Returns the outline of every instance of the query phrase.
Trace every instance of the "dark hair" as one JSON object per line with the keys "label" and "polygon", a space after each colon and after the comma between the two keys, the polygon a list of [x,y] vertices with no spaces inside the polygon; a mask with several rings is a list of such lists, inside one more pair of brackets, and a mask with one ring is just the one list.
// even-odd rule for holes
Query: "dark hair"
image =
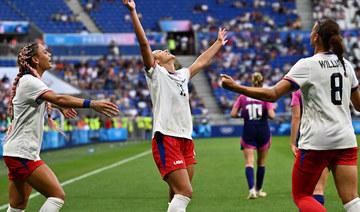
{"label": "dark hair", "polygon": [[[16,89],[20,78],[26,73],[30,74],[40,79],[41,81],[41,78],[37,71],[32,67],[32,57],[37,56],[38,56],[39,44],[40,43],[33,42],[26,45],[19,51],[18,56],[17,63],[19,67],[19,72],[15,78],[13,84],[11,92],[11,97],[9,103],[9,113],[11,120],[13,119],[12,106],[13,108],[12,102],[16,94]],[[50,103],[46,102],[47,106],[48,120],[49,125],[51,129],[54,129],[64,135],[56,126],[56,125],[51,117],[52,108]],[[6,133],[6,137],[8,136],[12,129],[12,124],[11,122]]]}
{"label": "dark hair", "polygon": [[340,33],[340,28],[338,24],[334,20],[330,19],[323,19],[319,21],[317,21],[316,32],[322,39],[325,50],[329,50],[331,49],[338,58],[340,61],[343,67],[344,71],[344,75],[347,76],[344,59],[343,60],[343,55],[345,51],[345,50]]}

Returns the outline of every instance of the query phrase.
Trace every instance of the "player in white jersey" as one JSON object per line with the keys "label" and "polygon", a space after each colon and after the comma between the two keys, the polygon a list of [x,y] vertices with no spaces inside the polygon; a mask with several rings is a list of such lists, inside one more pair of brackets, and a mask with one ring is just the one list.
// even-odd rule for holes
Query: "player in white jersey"
{"label": "player in white jersey", "polygon": [[226,75],[222,75],[222,86],[227,89],[255,98],[265,101],[275,101],[291,90],[301,88],[303,100],[303,113],[300,133],[299,150],[294,163],[292,179],[292,191],[294,201],[302,212],[311,211],[326,211],[324,207],[312,197],[315,186],[323,170],[327,165],[331,166],[337,190],[347,212],[360,211],[360,201],[358,194],[357,156],[358,150],[356,139],[352,125],[349,107],[351,103],[357,111],[360,111],[360,94],[355,73],[350,63],[343,58],[344,48],[339,26],[336,22],[330,19],[324,19],[315,24],[310,35],[310,45],[315,47],[314,56],[299,60],[285,77],[271,89],[257,88],[237,85],[232,78]]}
{"label": "player in white jersey", "polygon": [[40,154],[44,123],[45,110],[47,107],[49,127],[61,131],[55,127],[54,122],[51,118],[51,106],[58,108],[66,118],[72,118],[76,117],[76,112],[73,108],[91,108],[107,116],[116,115],[118,111],[117,107],[112,103],[104,101],[85,100],[66,95],[60,95],[55,93],[44,84],[41,80],[43,73],[47,70],[52,68],[50,53],[40,44],[36,43],[30,43],[23,48],[19,53],[18,58],[19,72],[17,76],[14,80],[9,107],[9,111],[12,121],[6,134],[6,139],[3,148],[3,152],[4,160],[9,171],[9,206],[7,212],[20,212],[25,210],[30,195],[33,188],[46,197],[47,199],[41,208],[39,212],[55,212],[59,211],[63,204],[65,199],[65,194],[57,178],[50,168],[40,159]]}
{"label": "player in white jersey", "polygon": [[196,161],[194,158],[194,145],[191,137],[192,131],[192,121],[189,102],[188,83],[190,79],[206,66],[227,41],[226,30],[219,29],[217,40],[210,48],[197,58],[197,60],[188,68],[176,70],[174,66],[175,60],[175,56],[170,54],[168,50],[163,51],[161,50],[152,51],[149,44],[137,15],[134,0],[123,0],[124,5],[129,9],[131,15],[135,33],[139,43],[142,56],[144,61],[146,77],[149,87],[153,104],[154,122],[154,135],[152,143],[153,155],[161,175],[169,186],[169,204],[168,211],[185,211],[193,193],[191,182]]}

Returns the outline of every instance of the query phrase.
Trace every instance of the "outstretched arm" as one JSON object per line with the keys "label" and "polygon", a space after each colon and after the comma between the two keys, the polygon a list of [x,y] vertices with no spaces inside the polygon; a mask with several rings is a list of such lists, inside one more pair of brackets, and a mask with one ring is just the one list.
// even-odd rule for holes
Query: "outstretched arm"
{"label": "outstretched arm", "polygon": [[[84,99],[82,99],[67,95],[63,95],[57,94],[52,91],[49,91],[41,95],[41,99],[45,100],[60,107],[65,108],[83,108],[84,106]],[[119,111],[115,104],[111,103],[112,102],[103,101],[91,100],[90,105],[86,106],[89,107],[100,113],[101,113],[109,117],[112,115],[116,115]]]}
{"label": "outstretched arm", "polygon": [[139,43],[142,56],[146,69],[148,69],[152,67],[154,63],[155,60],[153,56],[151,48],[149,44],[142,26],[139,19],[135,8],[136,6],[134,0],[122,0],[123,4],[129,9],[135,33]]}
{"label": "outstretched arm", "polygon": [[76,117],[77,113],[73,108],[67,108],[61,107],[53,103],[51,103],[51,107],[59,109],[61,113],[66,117],[64,118],[69,118],[67,119],[71,118],[74,119]]}
{"label": "outstretched arm", "polygon": [[273,88],[251,87],[240,85],[236,83],[235,82],[231,77],[225,74],[221,74],[222,80],[222,87],[228,90],[238,93],[243,94],[246,96],[268,102],[274,102],[276,101],[288,92],[292,90],[292,86],[290,82],[286,80],[282,80],[276,84]]}
{"label": "outstretched arm", "polygon": [[202,69],[207,65],[208,65],[211,60],[216,54],[220,49],[220,48],[224,46],[228,40],[226,39],[227,37],[226,33],[228,32],[224,29],[219,28],[218,36],[217,39],[213,45],[207,50],[197,58],[197,59],[189,68],[191,71],[190,79],[194,76]]}

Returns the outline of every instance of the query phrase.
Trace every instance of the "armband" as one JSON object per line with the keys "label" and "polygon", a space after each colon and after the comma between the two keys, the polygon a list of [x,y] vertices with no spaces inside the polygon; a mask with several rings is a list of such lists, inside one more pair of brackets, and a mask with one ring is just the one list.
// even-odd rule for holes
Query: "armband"
{"label": "armband", "polygon": [[89,100],[85,99],[83,103],[83,108],[90,108],[90,106],[91,100]]}

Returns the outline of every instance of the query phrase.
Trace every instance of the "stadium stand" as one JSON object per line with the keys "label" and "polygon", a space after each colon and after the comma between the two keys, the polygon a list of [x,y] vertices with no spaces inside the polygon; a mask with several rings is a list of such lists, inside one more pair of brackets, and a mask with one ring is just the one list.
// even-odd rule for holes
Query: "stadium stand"
{"label": "stadium stand", "polygon": [[[64,1],[54,1],[40,0],[36,1],[26,0],[5,0],[0,3],[2,8],[4,4],[8,7],[0,11],[7,11],[10,16],[6,16],[2,13],[0,16],[4,16],[1,20],[11,19],[29,21],[34,22],[40,29],[46,33],[75,33],[84,28],[83,24],[77,21],[76,14],[73,14]],[[17,9],[15,12],[13,8]]]}

